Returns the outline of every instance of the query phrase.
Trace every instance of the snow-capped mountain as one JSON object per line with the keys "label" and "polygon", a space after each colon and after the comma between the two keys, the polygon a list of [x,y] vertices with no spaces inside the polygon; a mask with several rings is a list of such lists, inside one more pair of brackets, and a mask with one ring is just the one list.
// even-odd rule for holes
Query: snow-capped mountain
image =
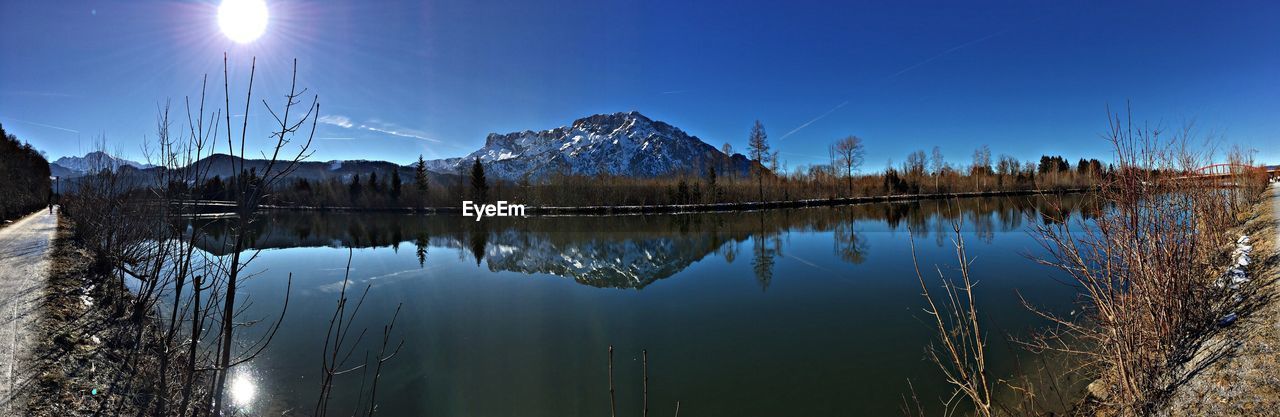
{"label": "snow-capped mountain", "polygon": [[708,234],[693,236],[637,236],[620,239],[616,238],[591,237],[582,239],[558,239],[554,235],[511,229],[488,235],[484,260],[491,271],[512,271],[530,274],[547,274],[570,278],[580,283],[597,287],[628,288],[642,288],[656,281],[678,273],[717,249],[724,242]]}
{"label": "snow-capped mountain", "polygon": [[152,166],[116,157],[100,151],[93,151],[82,157],[61,157],[50,164],[55,175],[70,177],[79,176],[105,169],[114,171],[123,166],[141,169],[148,168]]}
{"label": "snow-capped mountain", "polygon": [[440,173],[466,174],[477,157],[484,166],[487,177],[509,180],[544,180],[555,175],[601,175],[647,177],[658,177],[682,174],[702,175],[713,166],[724,175],[747,175],[752,163],[742,154],[727,155],[696,137],[664,122],[652,120],[635,111],[626,113],[600,114],[576,120],[569,126],[542,131],[529,131],[488,135],[482,148],[464,157],[428,161],[428,169]]}

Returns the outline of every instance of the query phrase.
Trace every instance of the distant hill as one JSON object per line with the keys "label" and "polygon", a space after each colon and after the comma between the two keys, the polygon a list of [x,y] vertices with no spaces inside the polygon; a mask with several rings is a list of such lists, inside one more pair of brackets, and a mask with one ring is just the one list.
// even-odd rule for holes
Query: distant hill
{"label": "distant hill", "polygon": [[[356,175],[363,177],[376,173],[384,178],[390,178],[391,172],[399,170],[403,182],[412,182],[415,174],[413,166],[403,166],[387,161],[351,160],[334,160],[332,161],[303,161],[298,164],[288,178],[293,179],[301,178],[314,181],[336,178],[345,181]],[[206,177],[219,176],[225,179],[236,174],[243,160],[243,169],[255,171],[260,174],[266,170],[269,161],[264,159],[244,159],[224,154],[215,154],[191,164],[207,171]],[[429,180],[437,184],[458,181],[456,176],[428,171]],[[284,162],[279,162],[272,170],[283,169]]]}
{"label": "distant hill", "polygon": [[444,173],[467,173],[476,158],[482,162],[487,176],[513,181],[528,178],[535,181],[544,180],[555,175],[602,175],[651,178],[686,174],[702,176],[713,166],[724,175],[747,175],[753,163],[741,154],[727,155],[702,140],[666,123],[653,120],[637,112],[599,114],[575,120],[571,125],[543,131],[530,131],[487,135],[485,146],[463,157],[428,161],[428,169]]}
{"label": "distant hill", "polygon": [[[401,166],[391,162],[359,160],[335,160],[331,161],[301,161],[287,179],[304,178],[310,180],[323,180],[333,178],[344,180],[358,174],[364,177],[376,172],[389,178],[393,170],[399,170],[403,181],[410,182],[414,179],[414,168],[410,166]],[[92,152],[84,157],[63,157],[50,164],[51,174],[66,179],[72,179],[86,175],[93,171],[109,168],[113,171],[127,170],[131,173],[144,174],[155,174],[163,168],[111,156],[101,152]],[[224,154],[215,154],[195,162],[190,166],[198,166],[203,170],[207,170],[206,178],[217,176],[225,179],[234,175],[240,167],[240,161],[244,161],[243,166],[244,170],[253,170],[259,173],[265,171],[269,161],[264,159],[244,159]],[[433,181],[456,181],[458,177],[429,171],[429,178]],[[273,169],[283,169],[284,163],[280,162]]]}

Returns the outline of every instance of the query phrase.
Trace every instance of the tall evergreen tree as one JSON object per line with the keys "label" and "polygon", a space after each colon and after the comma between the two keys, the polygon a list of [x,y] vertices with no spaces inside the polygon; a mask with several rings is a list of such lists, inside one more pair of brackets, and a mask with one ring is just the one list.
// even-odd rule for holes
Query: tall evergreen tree
{"label": "tall evergreen tree", "polygon": [[360,181],[360,177],[358,173],[352,176],[352,180],[348,187],[349,196],[353,204],[358,200],[362,192],[363,187]]}
{"label": "tall evergreen tree", "polygon": [[710,166],[708,169],[707,180],[708,184],[708,188],[712,198],[712,202],[719,202],[719,191],[717,183],[717,174],[716,170],[714,166]]}
{"label": "tall evergreen tree", "polygon": [[471,172],[471,182],[473,190],[473,195],[477,201],[486,201],[488,186],[483,167],[478,157],[476,158],[473,164]]}
{"label": "tall evergreen tree", "polygon": [[415,167],[415,183],[420,195],[419,200],[419,206],[424,205],[429,191],[428,182],[428,178],[424,159],[420,153],[419,159]]}
{"label": "tall evergreen tree", "polygon": [[390,195],[393,201],[398,202],[401,195],[402,189],[402,181],[398,167],[392,171],[390,189]]}
{"label": "tall evergreen tree", "polygon": [[47,204],[52,204],[52,185],[50,179],[50,168],[48,162],[40,152],[32,148],[29,143],[22,142],[14,135],[7,133],[0,125],[0,178],[4,178],[0,183],[0,220],[16,218],[43,207]]}

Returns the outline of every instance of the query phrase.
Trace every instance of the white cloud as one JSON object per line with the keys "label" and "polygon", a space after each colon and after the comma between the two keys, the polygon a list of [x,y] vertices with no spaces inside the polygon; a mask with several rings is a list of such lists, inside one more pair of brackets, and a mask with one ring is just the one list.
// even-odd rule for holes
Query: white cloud
{"label": "white cloud", "polygon": [[321,123],[332,125],[344,128],[350,128],[354,126],[349,117],[338,115],[325,115],[320,117],[317,121]]}

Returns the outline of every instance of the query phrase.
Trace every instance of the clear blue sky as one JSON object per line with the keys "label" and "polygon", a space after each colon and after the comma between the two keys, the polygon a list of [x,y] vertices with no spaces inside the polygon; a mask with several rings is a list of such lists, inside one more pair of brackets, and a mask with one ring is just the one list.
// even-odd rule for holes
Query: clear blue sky
{"label": "clear blue sky", "polygon": [[[221,102],[221,53],[232,57],[233,114],[241,114],[249,57],[259,57],[256,96],[279,102],[287,87],[290,59],[298,58],[300,83],[319,95],[326,120],[317,134],[314,159],[384,159],[406,164],[422,153],[428,158],[464,155],[482,144],[486,133],[552,128],[589,114],[635,110],[679,127],[717,146],[727,141],[742,150],[752,120],[762,119],[775,147],[791,167],[826,160],[826,144],[843,135],[860,135],[867,142],[867,168],[878,169],[911,151],[939,145],[951,161],[967,162],[974,147],[987,143],[993,151],[1031,160],[1044,153],[1109,159],[1106,143],[1098,137],[1105,127],[1105,106],[1121,107],[1130,100],[1138,117],[1173,128],[1193,119],[1201,132],[1258,149],[1263,160],[1280,161],[1280,2],[962,2],[902,2],[830,4],[826,1],[524,1],[431,0],[422,2],[308,1],[267,0],[271,16],[264,35],[250,44],[233,44],[216,23],[217,1],[4,1],[0,7],[0,124],[54,157],[87,152],[95,137],[105,133],[110,149],[138,159],[144,135],[154,137],[156,108],[165,100],[198,94],[202,74],[210,74],[213,100]],[[264,144],[269,118],[257,103],[251,112],[251,138]]]}

